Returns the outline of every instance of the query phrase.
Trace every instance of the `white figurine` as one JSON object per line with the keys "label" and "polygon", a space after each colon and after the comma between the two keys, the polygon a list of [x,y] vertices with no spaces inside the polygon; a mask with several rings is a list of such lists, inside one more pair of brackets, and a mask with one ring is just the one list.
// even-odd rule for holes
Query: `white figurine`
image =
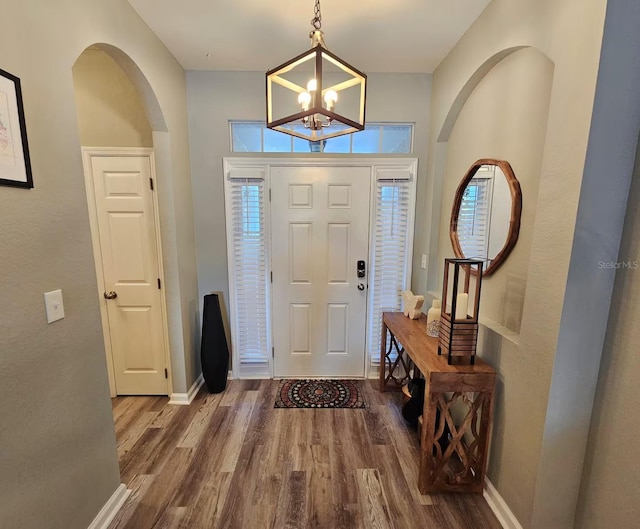
{"label": "white figurine", "polygon": [[402,295],[404,304],[404,315],[412,319],[418,319],[422,313],[421,308],[423,304],[424,300],[424,296],[420,295],[416,297],[410,290],[402,291]]}

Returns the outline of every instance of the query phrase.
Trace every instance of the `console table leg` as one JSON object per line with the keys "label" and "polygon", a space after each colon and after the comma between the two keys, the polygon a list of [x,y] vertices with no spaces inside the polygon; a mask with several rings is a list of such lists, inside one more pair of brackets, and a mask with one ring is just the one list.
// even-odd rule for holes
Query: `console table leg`
{"label": "console table leg", "polygon": [[387,333],[387,326],[383,321],[382,325],[381,334],[380,363],[379,374],[379,391],[384,393],[386,384],[385,383],[386,379],[385,375],[386,361],[386,355]]}
{"label": "console table leg", "polygon": [[427,379],[425,390],[423,406],[423,413],[422,417],[423,421],[420,444],[420,457],[419,466],[418,487],[421,494],[432,492],[429,488],[433,468],[433,462],[432,455],[434,440],[434,435],[436,428],[437,400],[433,398],[430,392],[429,382]]}

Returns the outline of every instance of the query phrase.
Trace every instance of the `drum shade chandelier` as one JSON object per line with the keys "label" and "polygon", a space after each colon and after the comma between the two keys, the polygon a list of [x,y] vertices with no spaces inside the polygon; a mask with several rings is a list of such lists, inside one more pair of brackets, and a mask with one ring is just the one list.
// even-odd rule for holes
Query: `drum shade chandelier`
{"label": "drum shade chandelier", "polygon": [[321,25],[320,0],[315,0],[314,17],[311,21],[312,29],[310,33],[311,49],[299,55],[266,73],[267,127],[288,134],[315,142],[363,130],[365,125],[366,87],[367,76],[327,50]]}

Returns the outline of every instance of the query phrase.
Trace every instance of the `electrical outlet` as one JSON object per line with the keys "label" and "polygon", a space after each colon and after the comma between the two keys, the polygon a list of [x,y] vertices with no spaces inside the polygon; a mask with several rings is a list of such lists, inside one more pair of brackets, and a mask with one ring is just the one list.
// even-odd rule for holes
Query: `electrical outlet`
{"label": "electrical outlet", "polygon": [[427,267],[427,258],[426,254],[422,254],[421,261],[421,267],[422,269],[426,269]]}

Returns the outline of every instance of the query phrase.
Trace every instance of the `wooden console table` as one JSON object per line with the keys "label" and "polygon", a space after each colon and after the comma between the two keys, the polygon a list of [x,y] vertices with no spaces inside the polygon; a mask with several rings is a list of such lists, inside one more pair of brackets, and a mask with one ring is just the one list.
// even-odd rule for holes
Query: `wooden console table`
{"label": "wooden console table", "polygon": [[[467,359],[453,365],[447,364],[447,357],[438,355],[438,339],[426,335],[426,317],[411,321],[400,312],[384,312],[383,317],[381,344],[380,391],[385,391],[390,384],[400,389],[412,376],[422,376],[426,380],[422,430],[420,444],[419,490],[423,494],[434,492],[463,492],[482,493],[485,475],[490,428],[493,411],[493,398],[497,372],[478,357],[472,366]],[[388,350],[387,345],[388,332],[390,337]]]}

